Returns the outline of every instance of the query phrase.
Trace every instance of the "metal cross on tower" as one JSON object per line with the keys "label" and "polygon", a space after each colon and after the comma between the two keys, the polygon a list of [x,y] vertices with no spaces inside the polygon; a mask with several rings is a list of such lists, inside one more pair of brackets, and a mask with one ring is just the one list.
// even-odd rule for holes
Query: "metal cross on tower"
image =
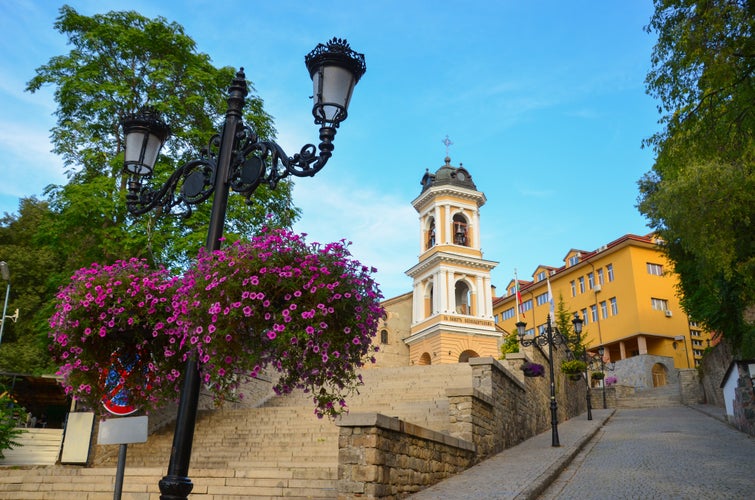
{"label": "metal cross on tower", "polygon": [[449,155],[449,149],[450,145],[453,145],[453,142],[450,140],[448,135],[447,134],[445,138],[442,142],[446,147],[446,157],[450,156]]}

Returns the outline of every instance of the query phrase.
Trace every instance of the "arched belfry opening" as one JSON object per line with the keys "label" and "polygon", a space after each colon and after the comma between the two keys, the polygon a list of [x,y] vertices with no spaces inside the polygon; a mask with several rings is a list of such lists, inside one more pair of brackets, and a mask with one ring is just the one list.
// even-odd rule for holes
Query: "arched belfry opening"
{"label": "arched belfry opening", "polygon": [[426,250],[431,248],[436,245],[436,236],[437,238],[435,221],[434,217],[429,217],[428,219],[426,241]]}
{"label": "arched belfry opening", "polygon": [[456,282],[454,295],[455,297],[456,313],[466,315],[472,315],[471,305],[472,303],[470,289],[466,282],[461,280]]}
{"label": "arched belfry opening", "polygon": [[453,216],[453,239],[454,244],[464,246],[468,246],[468,222],[465,216],[458,213]]}
{"label": "arched belfry opening", "polygon": [[419,262],[406,272],[413,279],[412,310],[412,322],[409,335],[405,341],[409,348],[411,361],[415,364],[419,364],[424,353],[432,353],[432,364],[455,363],[459,361],[460,346],[475,355],[497,357],[500,334],[496,329],[492,311],[493,289],[489,272],[499,263],[484,259],[480,248],[482,233],[480,221],[480,209],[486,202],[485,195],[478,190],[469,171],[461,166],[453,166],[447,156],[443,165],[433,173],[428,169],[421,180],[421,192],[412,204],[419,215],[420,247]]}

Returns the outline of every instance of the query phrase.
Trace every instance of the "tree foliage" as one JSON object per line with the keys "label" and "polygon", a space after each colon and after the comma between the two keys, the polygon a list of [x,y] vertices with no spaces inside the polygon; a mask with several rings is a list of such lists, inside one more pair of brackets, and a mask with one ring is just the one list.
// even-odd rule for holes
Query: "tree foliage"
{"label": "tree foliage", "polygon": [[[53,297],[59,283],[66,278],[63,264],[64,258],[53,243],[40,235],[39,229],[52,214],[47,203],[33,198],[25,198],[20,201],[18,215],[7,215],[0,220],[0,259],[8,263],[10,278],[10,288],[8,311],[20,310],[17,321],[6,320],[0,350],[0,371],[33,374],[50,373],[52,366],[47,350],[48,319],[52,310],[50,301]],[[3,294],[7,290],[3,282]]]}
{"label": "tree foliage", "polygon": [[654,0],[655,11],[646,30],[659,36],[651,57],[652,67],[646,79],[648,93],[659,100],[662,130],[646,140],[644,145],[653,147],[657,155],[653,169],[640,180],[639,208],[665,242],[665,249],[679,276],[682,303],[689,314],[712,330],[721,333],[745,353],[755,353],[755,324],[746,320],[746,311],[755,304],[755,176],[753,172],[755,119],[755,2],[747,0]]}
{"label": "tree foliage", "polygon": [[[7,260],[18,283],[18,275],[28,262],[23,256],[42,252],[44,258],[31,262],[30,271],[48,279],[35,281],[38,304],[18,303],[23,318],[35,317],[33,325],[19,322],[15,340],[30,345],[33,332],[44,337],[48,329],[37,317],[43,309],[49,315],[49,304],[57,287],[76,270],[96,262],[105,264],[134,257],[147,258],[151,263],[177,270],[184,267],[205,243],[211,202],[200,205],[189,220],[159,211],[134,218],[127,213],[125,198],[127,177],[122,173],[124,138],[120,124],[121,118],[148,105],[162,113],[173,132],[163,151],[155,171],[154,183],[163,182],[179,165],[197,156],[217,131],[226,110],[226,91],[236,71],[232,67],[215,68],[208,55],[198,52],[195,44],[180,25],[159,17],[152,20],[132,11],[83,16],[68,5],[62,7],[54,28],[67,38],[72,50],[41,65],[26,86],[31,93],[47,85],[54,88],[56,124],[51,132],[53,151],[63,159],[68,182],[64,185],[51,185],[46,188],[44,205],[27,211],[22,204],[20,216],[2,219],[2,230],[9,239],[22,227],[27,240],[15,239],[9,248],[0,248],[0,258]],[[291,201],[291,184],[283,181],[274,192],[261,185],[249,207],[242,196],[230,196],[227,212],[228,239],[234,241],[241,235],[252,235],[263,225],[289,227],[299,214]],[[275,135],[271,117],[263,110],[263,103],[250,85],[243,119],[264,139]],[[10,360],[2,356],[0,363]]]}

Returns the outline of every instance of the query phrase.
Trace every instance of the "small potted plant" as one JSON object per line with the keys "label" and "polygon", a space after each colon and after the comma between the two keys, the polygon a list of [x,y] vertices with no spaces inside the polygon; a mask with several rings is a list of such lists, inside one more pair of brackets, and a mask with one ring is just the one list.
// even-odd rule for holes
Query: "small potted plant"
{"label": "small potted plant", "polygon": [[542,377],[544,374],[544,366],[540,364],[530,362],[526,362],[519,367],[524,373],[525,377]]}
{"label": "small potted plant", "polygon": [[617,378],[614,376],[609,377],[605,378],[605,385],[609,387],[612,385],[617,383]]}

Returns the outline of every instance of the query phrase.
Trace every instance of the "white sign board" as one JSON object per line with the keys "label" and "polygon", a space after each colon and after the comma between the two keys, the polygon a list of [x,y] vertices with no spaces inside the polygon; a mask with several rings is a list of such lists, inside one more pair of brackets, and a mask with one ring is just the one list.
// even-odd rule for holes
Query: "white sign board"
{"label": "white sign board", "polygon": [[93,432],[94,420],[94,412],[73,412],[68,414],[61,458],[61,463],[68,464],[86,464],[88,460],[89,449]]}
{"label": "white sign board", "polygon": [[148,429],[148,416],[138,416],[136,417],[129,417],[111,418],[100,421],[98,436],[98,444],[103,445],[139,443],[147,441]]}

